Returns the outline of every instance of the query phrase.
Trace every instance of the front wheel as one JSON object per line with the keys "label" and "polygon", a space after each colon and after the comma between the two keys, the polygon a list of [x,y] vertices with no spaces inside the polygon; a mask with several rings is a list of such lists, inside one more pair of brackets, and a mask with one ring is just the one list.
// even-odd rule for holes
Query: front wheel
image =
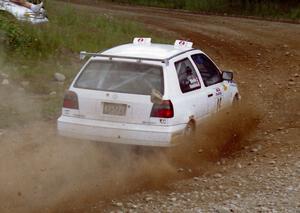
{"label": "front wheel", "polygon": [[240,97],[239,94],[236,94],[234,98],[233,97],[232,106],[235,107],[239,107],[241,99],[240,101]]}

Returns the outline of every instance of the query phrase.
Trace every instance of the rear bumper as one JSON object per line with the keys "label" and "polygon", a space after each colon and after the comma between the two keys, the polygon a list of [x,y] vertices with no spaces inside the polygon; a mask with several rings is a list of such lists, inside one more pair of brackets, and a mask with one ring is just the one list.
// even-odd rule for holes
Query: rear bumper
{"label": "rear bumper", "polygon": [[72,138],[89,140],[96,141],[115,143],[136,145],[165,147],[177,145],[180,140],[176,140],[182,135],[186,125],[182,124],[173,126],[157,126],[137,124],[132,124],[111,122],[85,119],[73,117],[61,116],[57,122],[57,127],[59,135],[68,137]]}

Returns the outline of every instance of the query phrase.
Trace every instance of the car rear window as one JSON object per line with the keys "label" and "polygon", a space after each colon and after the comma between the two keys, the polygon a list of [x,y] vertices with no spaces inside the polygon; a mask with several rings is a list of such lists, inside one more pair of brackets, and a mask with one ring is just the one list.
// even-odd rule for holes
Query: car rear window
{"label": "car rear window", "polygon": [[163,71],[161,66],[152,65],[139,63],[125,62],[115,61],[109,61],[91,60],[87,65],[75,83],[74,87],[81,88],[114,92],[123,93],[136,94],[147,95],[151,95],[152,89],[157,89],[162,95],[164,90],[163,75]]}

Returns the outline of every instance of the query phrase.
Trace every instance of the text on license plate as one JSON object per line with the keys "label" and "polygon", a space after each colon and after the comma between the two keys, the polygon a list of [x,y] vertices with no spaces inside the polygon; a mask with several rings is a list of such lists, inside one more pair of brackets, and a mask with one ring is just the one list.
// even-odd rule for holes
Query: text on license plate
{"label": "text on license plate", "polygon": [[125,116],[126,114],[127,105],[126,104],[122,104],[108,103],[104,102],[103,109],[103,114],[114,115],[121,116]]}

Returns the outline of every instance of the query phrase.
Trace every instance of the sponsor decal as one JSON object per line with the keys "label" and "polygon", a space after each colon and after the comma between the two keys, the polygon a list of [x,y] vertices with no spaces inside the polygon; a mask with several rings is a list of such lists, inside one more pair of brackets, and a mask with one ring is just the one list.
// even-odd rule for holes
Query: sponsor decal
{"label": "sponsor decal", "polygon": [[192,89],[200,86],[200,83],[196,77],[191,77],[188,79],[190,84],[189,85],[190,89]]}
{"label": "sponsor decal", "polygon": [[220,88],[216,88],[216,96],[222,95],[222,92]]}

